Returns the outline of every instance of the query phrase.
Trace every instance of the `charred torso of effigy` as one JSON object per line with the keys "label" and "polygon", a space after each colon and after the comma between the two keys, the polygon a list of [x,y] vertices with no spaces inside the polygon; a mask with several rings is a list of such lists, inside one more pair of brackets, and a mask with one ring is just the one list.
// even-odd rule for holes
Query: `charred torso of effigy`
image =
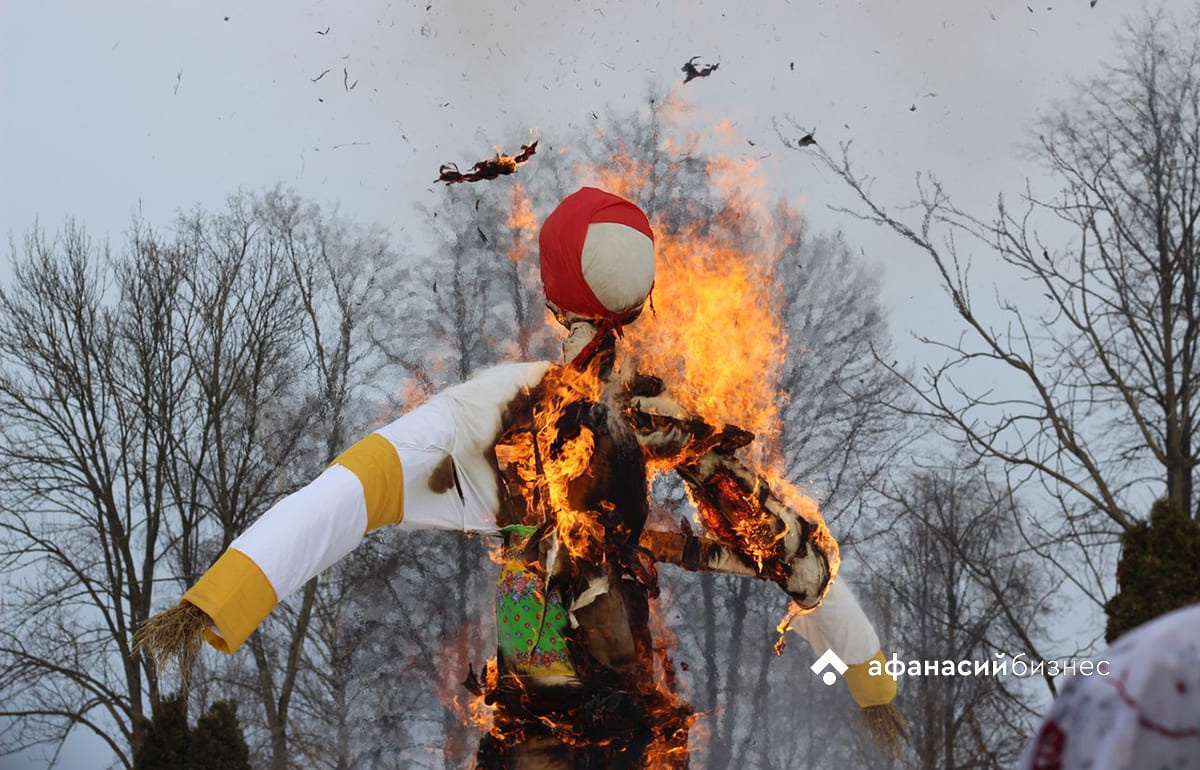
{"label": "charred torso of effigy", "polygon": [[[718,430],[684,413],[665,396],[661,381],[649,376],[615,377],[612,350],[605,350],[582,371],[572,366],[553,367],[540,384],[510,405],[495,455],[503,492],[499,521],[506,540],[497,596],[498,655],[496,668],[478,681],[472,673],[466,684],[494,707],[493,726],[480,745],[477,768],[688,768],[688,734],[694,711],[675,694],[673,667],[665,648],[653,640],[650,601],[658,594],[656,562],[671,562],[687,569],[740,573],[777,581],[802,606],[816,605],[827,586],[836,548],[818,520],[811,522],[774,499],[766,483],[735,460],[732,452],[754,437],[734,427]],[[676,469],[687,483],[712,538],[695,537],[686,522],[678,532],[649,531],[648,466]]]}

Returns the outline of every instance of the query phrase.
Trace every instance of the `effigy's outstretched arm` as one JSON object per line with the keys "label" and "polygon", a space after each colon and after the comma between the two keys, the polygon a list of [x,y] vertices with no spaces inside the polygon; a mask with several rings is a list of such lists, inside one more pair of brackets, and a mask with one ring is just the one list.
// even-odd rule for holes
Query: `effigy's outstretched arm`
{"label": "effigy's outstretched arm", "polygon": [[539,362],[499,366],[479,373],[469,381],[450,388],[350,447],[312,482],[276,503],[233,542],[176,606],[151,617],[139,628],[134,642],[160,665],[175,658],[184,674],[202,639],[224,653],[235,652],[278,603],[353,550],[369,531],[393,523],[405,528],[495,532],[498,493],[491,448],[502,429],[505,410],[521,392],[539,383],[550,364]]}
{"label": "effigy's outstretched arm", "polygon": [[789,617],[781,626],[781,631],[792,630],[806,639],[818,657],[831,650],[847,667],[841,674],[849,692],[859,707],[863,729],[887,753],[898,755],[907,739],[908,724],[893,702],[897,694],[897,680],[884,669],[886,660],[877,634],[846,581],[836,580],[821,605],[812,612]]}
{"label": "effigy's outstretched arm", "polygon": [[679,531],[645,529],[641,535],[639,544],[653,555],[656,562],[672,564],[690,572],[711,572],[761,578],[760,571],[755,563],[732,547],[714,539],[694,534],[688,519],[682,518]]}
{"label": "effigy's outstretched arm", "polygon": [[661,382],[647,377],[632,383],[631,417],[639,432],[645,454],[656,466],[674,468],[687,484],[689,495],[712,538],[696,536],[685,518],[677,532],[646,530],[640,543],[659,560],[693,571],[710,571],[775,580],[790,597],[799,611],[790,613],[780,631],[792,630],[807,639],[818,657],[831,650],[847,665],[842,677],[860,709],[866,731],[888,751],[897,752],[907,726],[892,702],[897,694],[896,680],[881,671],[884,658],[878,636],[847,583],[836,578],[839,557],[837,546],[825,526],[816,502],[780,482],[770,483],[739,460],[734,453],[754,437],[731,426],[718,430],[689,414],[662,392]]}
{"label": "effigy's outstretched arm", "polygon": [[757,568],[758,576],[776,582],[800,608],[808,610],[818,606],[828,590],[836,571],[839,558],[837,544],[828,531],[814,500],[798,495],[794,501],[785,502],[777,490],[761,475],[750,470],[734,455],[713,450],[679,467],[677,471],[687,484],[690,497],[707,529],[720,541],[731,546]]}
{"label": "effigy's outstretched arm", "polygon": [[[873,661],[882,667],[885,661],[878,636],[846,580],[834,580],[821,603],[812,611],[790,615],[780,629],[794,632],[806,639],[817,657],[831,649],[848,667],[844,676],[851,694],[861,708],[888,704],[896,694],[896,681],[890,676],[870,676],[869,670]],[[659,561],[675,565],[689,571],[705,571],[762,578],[754,563],[720,541],[694,535],[684,519],[680,531],[645,530],[639,543]]]}
{"label": "effigy's outstretched arm", "polygon": [[686,483],[688,494],[713,542],[704,545],[703,569],[749,574],[776,582],[802,610],[818,607],[836,572],[839,558],[837,544],[826,527],[816,501],[781,482],[772,483],[741,461],[734,453],[752,441],[754,435],[730,425],[720,429],[689,413],[665,394],[658,378],[635,377],[631,384],[630,417],[651,467],[674,469]]}

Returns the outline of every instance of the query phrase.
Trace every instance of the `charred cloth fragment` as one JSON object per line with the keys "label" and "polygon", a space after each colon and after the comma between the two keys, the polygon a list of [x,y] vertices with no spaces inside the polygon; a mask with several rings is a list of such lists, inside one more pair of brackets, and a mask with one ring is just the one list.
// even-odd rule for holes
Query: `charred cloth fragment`
{"label": "charred cloth fragment", "polygon": [[530,159],[535,154],[538,141],[523,145],[519,154],[509,156],[499,152],[492,158],[479,161],[467,172],[461,172],[456,163],[445,163],[439,169],[439,175],[434,181],[449,184],[489,180],[515,173],[519,166]]}
{"label": "charred cloth fragment", "polygon": [[685,410],[665,392],[664,384],[660,378],[637,373],[626,383],[629,405],[626,416],[636,433],[644,455],[654,459],[672,458],[675,462],[692,460],[710,452],[727,455],[751,443],[755,438],[753,433],[730,424],[718,429]]}
{"label": "charred cloth fragment", "polygon": [[476,674],[473,664],[468,664],[468,673],[461,685],[475,696],[484,696],[486,684],[488,677],[488,665],[485,663],[483,667],[483,672],[482,677]]}
{"label": "charred cloth fragment", "polygon": [[718,69],[719,63],[697,67],[695,63],[700,57],[698,56],[693,56],[685,63],[681,69],[685,74],[685,84],[696,78],[707,77]]}

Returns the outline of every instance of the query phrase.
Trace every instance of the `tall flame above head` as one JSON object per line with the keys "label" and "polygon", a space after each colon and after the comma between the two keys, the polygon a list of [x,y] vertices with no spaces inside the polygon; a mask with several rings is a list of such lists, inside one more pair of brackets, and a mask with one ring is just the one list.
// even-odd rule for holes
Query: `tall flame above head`
{"label": "tall flame above head", "polygon": [[[638,139],[620,143],[600,160],[575,165],[576,184],[599,187],[639,204],[649,217],[656,236],[656,277],[649,308],[637,322],[625,326],[625,340],[618,346],[622,370],[634,369],[661,377],[679,403],[714,426],[732,424],[754,433],[757,439],[743,456],[761,471],[775,471],[782,467],[777,454],[781,410],[788,396],[778,386],[789,340],[780,313],[787,289],[776,282],[776,265],[801,235],[796,214],[770,193],[767,175],[759,159],[704,153],[697,136],[663,130],[647,145]],[[536,255],[536,234],[540,223],[528,190],[514,184],[508,225],[516,235],[509,256],[518,261]],[[673,95],[653,108],[660,129],[692,108]],[[734,144],[734,125],[724,121],[711,132],[719,142]]]}
{"label": "tall flame above head", "polygon": [[[759,449],[775,444],[779,434],[780,407],[784,399],[777,386],[788,340],[779,311],[783,289],[776,284],[774,266],[796,235],[772,228],[777,218],[768,202],[765,178],[758,162],[721,159],[710,162],[706,170],[710,188],[702,193],[724,207],[714,215],[704,211],[701,203],[672,205],[668,213],[647,207],[656,236],[656,278],[651,300],[653,311],[626,329],[627,344],[620,346],[638,370],[662,377],[679,403],[714,425],[735,424],[756,434]],[[639,188],[653,178],[646,164],[618,154],[605,168],[594,170],[602,186],[640,202]]]}

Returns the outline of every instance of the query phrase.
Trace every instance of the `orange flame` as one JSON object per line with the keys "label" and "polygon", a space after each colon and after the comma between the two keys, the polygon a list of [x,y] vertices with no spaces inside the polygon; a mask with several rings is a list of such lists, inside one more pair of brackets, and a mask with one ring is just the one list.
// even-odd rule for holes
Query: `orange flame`
{"label": "orange flame", "polygon": [[[689,410],[717,427],[731,423],[757,434],[755,461],[763,462],[779,437],[779,411],[787,396],[778,390],[779,370],[786,354],[787,336],[776,310],[782,303],[772,267],[796,236],[775,231],[764,175],[756,161],[722,160],[712,161],[708,168],[714,191],[727,207],[713,219],[698,213],[684,225],[649,211],[656,237],[656,281],[651,300],[653,311],[627,328],[627,343],[621,347],[638,370],[664,377],[673,397]],[[591,170],[602,186],[637,202],[639,186],[650,176],[648,165],[620,154],[605,168]]]}
{"label": "orange flame", "polygon": [[594,437],[590,428],[581,425],[577,434],[569,436],[561,435],[559,422],[569,405],[582,401],[597,401],[603,385],[594,366],[582,371],[572,366],[556,366],[549,370],[542,383],[546,395],[538,403],[534,413],[532,430],[510,437],[509,443],[498,447],[497,459],[502,468],[512,466],[522,482],[521,488],[527,510],[540,513],[537,520],[550,520],[552,511],[559,542],[573,557],[601,565],[605,561],[604,527],[593,512],[577,510],[571,501],[571,484],[588,470],[593,457]]}
{"label": "orange flame", "polygon": [[[486,703],[484,695],[472,695],[468,697],[456,693],[452,699],[452,705],[463,726],[472,727],[488,732],[493,731],[495,710],[493,706]],[[497,658],[492,657],[484,665],[483,678],[479,682],[485,693],[495,688],[498,682]]]}
{"label": "orange flame", "polygon": [[520,262],[528,253],[526,242],[531,241],[535,242],[539,229],[539,221],[533,209],[532,202],[521,185],[514,185],[511,192],[512,202],[511,210],[506,223],[507,227],[513,232],[513,243],[509,251],[509,257],[515,262]]}
{"label": "orange flame", "polygon": [[[656,238],[656,276],[650,311],[626,329],[623,367],[663,377],[672,398],[713,426],[736,425],[755,434],[756,441],[740,453],[749,466],[766,478],[777,498],[808,520],[819,522],[816,537],[831,555],[831,580],[838,570],[837,550],[814,499],[782,477],[780,445],[781,410],[789,396],[778,386],[789,339],[778,309],[783,307],[783,289],[776,280],[775,267],[802,234],[790,226],[799,221],[793,210],[773,196],[760,160],[718,155],[707,163],[708,190],[693,190],[684,211],[662,212],[647,206]],[[646,185],[661,175],[648,160],[632,157],[624,146],[601,167],[581,167],[579,176],[636,202],[644,198]],[[760,555],[774,552],[775,533],[761,520],[740,522],[740,539]],[[699,138],[686,136],[667,145],[668,153],[675,147],[682,157],[695,157]],[[699,203],[710,198],[722,205],[715,217],[702,208]],[[673,99],[663,109],[672,114],[689,108]],[[717,133],[732,135],[733,125],[722,124]]]}

